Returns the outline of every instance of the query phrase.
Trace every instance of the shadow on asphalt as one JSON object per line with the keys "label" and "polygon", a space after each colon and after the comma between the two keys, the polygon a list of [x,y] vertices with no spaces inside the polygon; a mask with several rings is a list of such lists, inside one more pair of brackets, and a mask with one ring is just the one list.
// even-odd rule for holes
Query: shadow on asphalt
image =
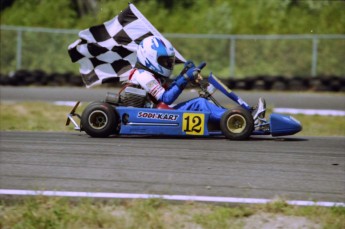
{"label": "shadow on asphalt", "polygon": [[265,140],[268,141],[266,140],[273,141],[283,141],[290,142],[290,141],[293,142],[302,141],[306,141],[310,140],[306,138],[290,137],[252,137],[248,140],[257,141]]}
{"label": "shadow on asphalt", "polygon": [[[115,138],[122,139],[120,138],[126,139],[130,138],[137,139],[169,139],[190,140],[199,140],[208,141],[221,140],[236,141],[234,140],[230,140],[223,136],[202,136],[198,137],[194,136],[162,136],[142,135],[126,135],[118,136],[114,135],[109,137],[110,138]],[[294,142],[307,141],[310,139],[304,138],[287,136],[285,137],[280,137],[260,136],[251,136],[250,138],[246,140],[241,140],[244,141],[277,141]]]}

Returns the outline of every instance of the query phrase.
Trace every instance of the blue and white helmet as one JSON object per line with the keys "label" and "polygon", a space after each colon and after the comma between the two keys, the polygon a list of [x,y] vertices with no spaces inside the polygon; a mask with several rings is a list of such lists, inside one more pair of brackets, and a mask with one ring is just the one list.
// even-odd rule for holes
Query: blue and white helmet
{"label": "blue and white helmet", "polygon": [[137,54],[137,58],[139,63],[149,69],[153,72],[160,75],[164,77],[169,77],[171,74],[174,67],[175,61],[175,53],[174,48],[170,42],[166,39],[154,36],[150,36],[142,40],[138,47]]}

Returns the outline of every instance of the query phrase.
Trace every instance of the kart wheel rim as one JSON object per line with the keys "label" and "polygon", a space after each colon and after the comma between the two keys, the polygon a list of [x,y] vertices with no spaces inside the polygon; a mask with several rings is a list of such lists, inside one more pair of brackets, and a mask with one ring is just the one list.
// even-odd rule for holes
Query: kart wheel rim
{"label": "kart wheel rim", "polygon": [[100,129],[104,128],[107,124],[108,122],[108,118],[105,112],[104,112],[100,110],[95,110],[97,111],[93,111],[89,116],[89,117],[88,121],[90,126],[95,129]]}
{"label": "kart wheel rim", "polygon": [[234,114],[229,117],[227,121],[227,126],[228,130],[232,132],[233,133],[237,133],[235,134],[242,133],[244,131],[247,124],[245,118],[242,116],[238,114]]}

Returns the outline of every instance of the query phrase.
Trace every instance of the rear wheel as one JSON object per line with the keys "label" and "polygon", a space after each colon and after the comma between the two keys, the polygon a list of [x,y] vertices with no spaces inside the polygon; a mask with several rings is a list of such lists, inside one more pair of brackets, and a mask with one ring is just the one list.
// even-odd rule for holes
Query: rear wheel
{"label": "rear wheel", "polygon": [[252,132],[253,132],[254,126],[254,121],[252,116],[250,112],[246,110],[241,107],[236,107],[225,112],[221,118],[220,125],[221,129],[223,133],[228,139],[235,140],[243,140],[248,139]]}
{"label": "rear wheel", "polygon": [[82,114],[81,119],[81,127],[86,133],[92,137],[96,137],[101,138],[107,137],[112,134],[116,134],[117,132],[119,120],[118,122],[118,116],[115,108],[108,103],[98,102],[93,102],[86,107]]}

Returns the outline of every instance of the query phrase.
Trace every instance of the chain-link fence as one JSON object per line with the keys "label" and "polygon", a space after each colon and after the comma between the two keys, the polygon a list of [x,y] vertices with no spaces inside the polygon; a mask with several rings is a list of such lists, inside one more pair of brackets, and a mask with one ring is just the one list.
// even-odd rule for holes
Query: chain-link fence
{"label": "chain-link fence", "polygon": [[[164,34],[180,52],[185,58],[193,60],[197,63],[203,61],[208,63],[205,71],[211,71],[221,78],[243,78],[253,76],[298,76],[305,77],[325,75],[333,75],[345,77],[345,35],[234,35],[200,34]],[[1,41],[0,45],[1,55],[1,74],[8,74],[19,69],[34,70],[40,70],[50,73],[63,73],[70,72],[78,74],[78,65],[71,62],[67,52],[67,46],[78,38],[78,30],[53,29],[7,26],[1,25]]]}

